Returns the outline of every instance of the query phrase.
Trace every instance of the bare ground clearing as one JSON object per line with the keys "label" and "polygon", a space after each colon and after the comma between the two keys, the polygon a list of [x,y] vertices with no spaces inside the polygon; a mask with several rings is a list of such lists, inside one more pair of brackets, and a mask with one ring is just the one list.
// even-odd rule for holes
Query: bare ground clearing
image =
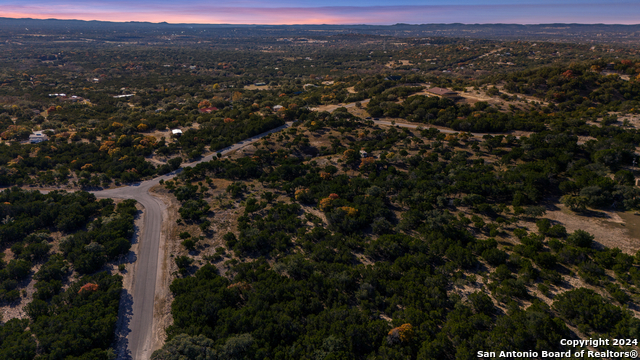
{"label": "bare ground clearing", "polygon": [[599,210],[594,210],[590,211],[589,216],[582,216],[574,213],[561,204],[557,204],[557,210],[547,211],[545,217],[551,220],[559,222],[566,228],[569,233],[579,229],[586,231],[593,235],[596,242],[610,248],[619,248],[624,252],[630,254],[635,254],[640,248],[640,238],[638,235],[640,232],[640,216],[627,213]]}

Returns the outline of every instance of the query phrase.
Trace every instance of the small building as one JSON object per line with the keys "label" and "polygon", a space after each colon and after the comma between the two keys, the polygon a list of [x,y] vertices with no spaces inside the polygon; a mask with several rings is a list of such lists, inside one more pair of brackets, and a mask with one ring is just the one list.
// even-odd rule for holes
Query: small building
{"label": "small building", "polygon": [[360,150],[360,154],[361,158],[367,158],[369,156],[367,152],[364,150]]}
{"label": "small building", "polygon": [[175,138],[182,136],[182,131],[179,129],[172,129],[171,132],[172,132],[172,136],[177,137]]}
{"label": "small building", "polygon": [[29,143],[32,144],[36,144],[44,141],[48,141],[49,140],[48,136],[41,131],[34,131],[33,133],[29,135]]}
{"label": "small building", "polygon": [[431,94],[442,97],[453,98],[458,97],[458,93],[454,92],[445,88],[433,87],[426,90],[426,91]]}
{"label": "small building", "polygon": [[281,105],[275,105],[273,108],[274,111],[280,111],[278,110],[285,108]]}
{"label": "small building", "polygon": [[264,82],[259,82],[254,84],[256,86],[266,86],[266,83]]}

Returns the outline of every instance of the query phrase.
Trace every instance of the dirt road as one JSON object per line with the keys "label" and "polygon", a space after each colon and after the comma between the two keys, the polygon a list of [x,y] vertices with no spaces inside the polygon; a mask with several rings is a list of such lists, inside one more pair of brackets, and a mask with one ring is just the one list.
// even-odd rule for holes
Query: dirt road
{"label": "dirt road", "polygon": [[[133,300],[130,320],[122,323],[129,323],[129,329],[124,331],[129,334],[126,339],[126,344],[121,344],[117,348],[122,349],[118,355],[118,359],[146,360],[150,358],[153,348],[154,308],[157,284],[161,281],[160,270],[162,265],[159,260],[159,251],[161,240],[161,229],[163,221],[163,214],[166,210],[166,205],[160,200],[150,194],[149,189],[158,184],[161,179],[166,180],[170,179],[177,175],[182,169],[179,169],[175,172],[136,184],[113,189],[91,192],[99,198],[111,198],[134,199],[145,207],[144,224],[136,261],[133,266],[132,272],[134,276],[131,294]],[[288,123],[275,129],[242,141],[205,157],[195,162],[183,164],[182,167],[191,167],[203,162],[209,161],[218,153],[225,155],[250,144],[269,134],[288,128],[293,123]]]}
{"label": "dirt road", "polygon": [[[422,124],[398,122],[393,123],[387,120],[373,120],[373,123],[377,125],[388,126],[396,126],[415,129],[419,127],[426,128],[437,128],[440,132],[445,133],[452,134],[458,133],[462,132],[449,129],[444,129],[429,125],[430,124]],[[357,104],[355,102],[353,103],[334,105],[329,105],[312,108],[310,110],[319,111],[325,111],[332,112],[341,107],[348,108],[346,109],[353,108]],[[482,137],[488,133],[468,133],[472,136],[477,137]],[[362,105],[368,103],[371,99],[366,99],[361,101]],[[516,138],[520,138],[520,135],[516,135]]]}
{"label": "dirt road", "polygon": [[[316,107],[310,108],[310,110],[315,111],[321,112],[324,111],[332,112],[339,108],[343,107],[348,109],[356,106],[356,102],[351,102],[353,103],[330,105],[321,105]],[[365,99],[359,102],[363,105],[366,105],[371,100],[369,99]]]}
{"label": "dirt road", "polygon": [[[393,123],[389,121],[379,120],[373,120],[374,124],[386,126],[396,126],[415,129],[419,127],[427,129],[433,127],[426,124],[413,124],[397,122]],[[456,133],[460,133],[460,131],[457,131],[445,129],[438,129],[440,132],[452,134]],[[471,133],[472,136],[476,136],[481,137],[487,134],[481,133]]]}

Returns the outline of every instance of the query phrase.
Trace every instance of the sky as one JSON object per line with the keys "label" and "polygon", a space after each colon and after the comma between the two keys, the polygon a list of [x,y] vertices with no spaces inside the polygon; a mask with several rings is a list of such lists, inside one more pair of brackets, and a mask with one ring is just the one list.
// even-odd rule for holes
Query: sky
{"label": "sky", "polygon": [[108,21],[130,21],[213,24],[379,24],[384,25],[400,23],[416,24],[439,23],[512,23],[520,24],[569,23],[640,24],[640,1],[564,0],[356,0],[243,0],[236,1],[204,0],[100,0],[0,0],[0,17],[18,18],[99,20]]}

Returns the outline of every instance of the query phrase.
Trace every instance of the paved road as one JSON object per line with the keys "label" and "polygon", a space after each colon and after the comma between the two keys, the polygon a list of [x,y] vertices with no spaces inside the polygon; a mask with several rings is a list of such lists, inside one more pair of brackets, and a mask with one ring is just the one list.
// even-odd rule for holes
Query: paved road
{"label": "paved road", "polygon": [[[136,184],[123,187],[93,192],[97,197],[110,198],[135,199],[145,208],[144,229],[140,242],[134,272],[132,294],[133,301],[132,310],[132,317],[129,322],[130,328],[128,333],[126,346],[128,354],[118,356],[123,359],[144,360],[149,359],[153,350],[153,336],[152,331],[153,325],[154,303],[159,273],[159,253],[161,230],[163,221],[162,216],[166,206],[163,202],[149,193],[150,189],[159,183],[160,179],[167,180],[172,178],[182,170],[180,169],[175,172]],[[245,140],[219,151],[223,156],[250,144],[269,134],[288,128],[292,123],[287,124],[267,132]],[[183,164],[182,167],[191,167],[202,162],[210,161],[217,154],[213,153],[195,162]]]}

